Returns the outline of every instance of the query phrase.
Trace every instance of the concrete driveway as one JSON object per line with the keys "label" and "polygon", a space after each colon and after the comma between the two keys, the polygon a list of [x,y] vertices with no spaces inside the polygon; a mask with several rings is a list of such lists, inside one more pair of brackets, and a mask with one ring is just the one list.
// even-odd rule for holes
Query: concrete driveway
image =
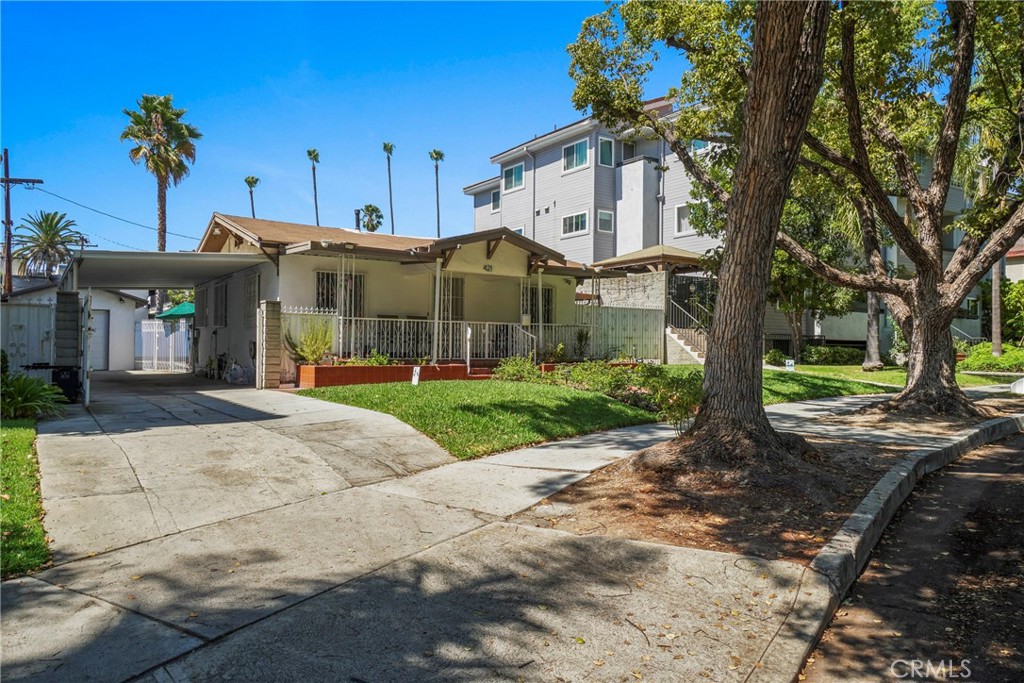
{"label": "concrete driveway", "polygon": [[277,507],[348,488],[375,483],[455,461],[428,438],[391,416],[280,392],[233,387],[181,375],[130,373],[95,373],[90,410],[73,405],[66,420],[41,422],[37,446],[42,477],[43,501],[56,564],[61,562]]}

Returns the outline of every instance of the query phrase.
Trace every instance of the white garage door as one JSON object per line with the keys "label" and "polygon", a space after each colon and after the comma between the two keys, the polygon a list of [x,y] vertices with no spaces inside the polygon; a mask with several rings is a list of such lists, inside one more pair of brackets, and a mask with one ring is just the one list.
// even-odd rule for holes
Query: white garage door
{"label": "white garage door", "polygon": [[109,361],[109,332],[110,310],[92,310],[92,322],[93,332],[89,342],[89,357],[90,367],[95,370],[107,370]]}

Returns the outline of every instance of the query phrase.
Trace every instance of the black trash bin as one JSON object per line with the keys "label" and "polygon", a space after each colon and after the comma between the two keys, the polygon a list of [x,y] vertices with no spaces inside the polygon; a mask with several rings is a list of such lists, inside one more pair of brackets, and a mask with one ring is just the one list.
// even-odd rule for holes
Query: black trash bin
{"label": "black trash bin", "polygon": [[79,398],[79,375],[77,366],[54,366],[52,370],[51,383],[57,386],[61,391],[69,403],[77,403]]}

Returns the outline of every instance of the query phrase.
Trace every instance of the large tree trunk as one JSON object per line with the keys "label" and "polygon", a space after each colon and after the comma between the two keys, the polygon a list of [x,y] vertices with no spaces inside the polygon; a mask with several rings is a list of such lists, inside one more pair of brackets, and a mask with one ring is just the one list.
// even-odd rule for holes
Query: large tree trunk
{"label": "large tree trunk", "polygon": [[[763,408],[761,343],[771,260],[784,204],[813,103],[821,82],[824,41],[831,5],[820,2],[760,3],[756,10],[752,57],[744,105],[744,122],[731,194],[727,206],[725,249],[719,276],[719,289],[705,363],[704,395],[696,421],[686,437],[679,459],[714,467],[761,466],[782,460],[803,447],[792,438],[784,438],[771,427]],[[675,463],[659,463],[671,470]]]}
{"label": "large tree trunk", "polygon": [[878,295],[874,292],[867,292],[867,325],[865,358],[862,364],[862,370],[870,372],[879,370],[884,366],[881,360],[879,330],[879,322],[880,308]]}

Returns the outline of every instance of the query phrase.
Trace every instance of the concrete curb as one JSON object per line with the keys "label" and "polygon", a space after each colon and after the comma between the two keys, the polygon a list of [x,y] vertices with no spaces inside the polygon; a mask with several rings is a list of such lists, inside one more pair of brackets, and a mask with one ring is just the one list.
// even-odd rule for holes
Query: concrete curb
{"label": "concrete curb", "polygon": [[[826,604],[811,604],[798,598],[792,623],[788,623],[764,653],[762,662],[772,659],[778,661],[781,653],[791,661],[785,666],[764,668],[773,672],[772,676],[754,675],[747,680],[796,680],[804,663],[830,622],[841,601],[867,564],[871,553],[891,520],[922,477],[942,468],[970,451],[1024,430],[1024,413],[990,420],[955,435],[950,443],[938,449],[926,448],[909,453],[876,483],[832,539],[819,552],[809,567],[827,581],[830,598]],[[793,646],[793,638],[804,642],[803,651],[798,653]],[[777,676],[784,672],[789,675]]]}

